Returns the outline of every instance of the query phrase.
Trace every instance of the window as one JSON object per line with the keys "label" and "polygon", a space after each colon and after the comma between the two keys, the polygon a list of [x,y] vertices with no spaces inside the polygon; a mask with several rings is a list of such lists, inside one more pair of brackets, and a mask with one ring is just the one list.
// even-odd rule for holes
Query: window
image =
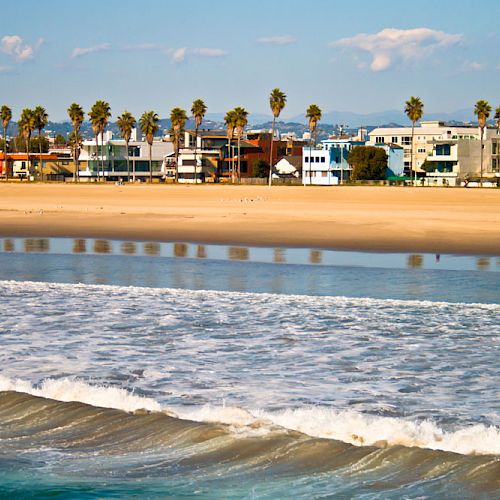
{"label": "window", "polygon": [[325,163],[325,157],[321,157],[321,163]]}
{"label": "window", "polygon": [[498,163],[499,163],[497,159],[495,158],[493,158],[492,161],[492,172],[497,172],[498,170]]}
{"label": "window", "polygon": [[326,171],[322,171],[324,172],[321,172],[322,177],[327,177],[328,173]]}
{"label": "window", "polygon": [[316,157],[315,160],[316,163],[319,163],[320,159],[319,157]]}
{"label": "window", "polygon": [[305,163],[309,163],[309,158],[310,157],[306,156],[304,158]]}
{"label": "window", "polygon": [[444,156],[449,156],[451,152],[451,149],[449,144],[437,144],[435,148],[435,152],[436,156],[441,156],[446,155]]}
{"label": "window", "polygon": [[391,141],[392,143],[396,143],[398,142],[398,138],[397,136],[393,136]]}
{"label": "window", "polygon": [[492,142],[492,154],[494,155],[498,154],[498,143],[496,142]]}
{"label": "window", "polygon": [[402,145],[411,145],[411,136],[403,136],[401,141]]}
{"label": "window", "polygon": [[376,136],[376,141],[374,141],[378,144],[381,144],[385,142],[385,140],[383,136],[378,136],[377,138]]}
{"label": "window", "polygon": [[426,151],[426,149],[424,148],[418,148],[417,152],[420,153],[425,153]]}

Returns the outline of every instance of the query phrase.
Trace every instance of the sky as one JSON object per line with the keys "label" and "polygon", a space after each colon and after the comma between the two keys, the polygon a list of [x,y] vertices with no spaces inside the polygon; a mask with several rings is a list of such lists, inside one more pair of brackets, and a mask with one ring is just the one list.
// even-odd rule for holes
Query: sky
{"label": "sky", "polygon": [[84,2],[53,0],[2,1],[0,24],[0,103],[11,106],[15,119],[24,107],[44,106],[54,122],[67,119],[66,110],[72,102],[78,102],[87,111],[98,98],[110,102],[114,118],[126,109],[138,116],[149,109],[166,118],[175,105],[189,110],[194,99],[202,97],[211,113],[223,113],[236,106],[243,106],[252,113],[269,114],[268,95],[277,86],[287,94],[287,104],[281,115],[286,120],[303,114],[310,103],[317,103],[324,112],[335,110],[368,113],[402,108],[410,95],[420,96],[427,112],[448,112],[471,107],[479,99],[487,99],[494,108],[500,105],[500,0],[494,0],[357,0],[352,2],[332,0],[254,0],[250,2],[192,0],[185,2],[166,0],[88,0]]}

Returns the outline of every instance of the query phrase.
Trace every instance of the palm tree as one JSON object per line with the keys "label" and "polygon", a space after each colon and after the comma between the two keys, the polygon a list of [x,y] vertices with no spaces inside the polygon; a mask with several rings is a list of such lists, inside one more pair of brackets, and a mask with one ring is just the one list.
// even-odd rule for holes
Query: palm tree
{"label": "palm tree", "polygon": [[159,123],[159,118],[157,114],[153,111],[148,111],[143,113],[139,120],[139,124],[142,132],[144,134],[149,145],[149,171],[150,183],[152,183],[152,146],[155,135],[159,128],[158,121]]}
{"label": "palm tree", "polygon": [[80,154],[82,146],[83,140],[82,136],[80,134],[79,130],[74,130],[69,137],[68,144],[72,152],[74,161],[75,167],[74,181],[76,182],[77,174],[76,174],[78,166],[78,161]]}
{"label": "palm tree", "polygon": [[194,118],[195,124],[195,148],[194,155],[195,165],[194,178],[194,182],[197,183],[197,144],[198,130],[206,113],[207,107],[204,102],[200,99],[196,99],[193,103],[191,110],[191,112]]}
{"label": "palm tree", "polygon": [[494,118],[497,122],[497,133],[500,134],[500,106],[496,108]]}
{"label": "palm tree", "polygon": [[[84,112],[81,106],[76,103],[72,103],[67,110],[67,112],[72,123],[73,128],[73,132],[76,138],[79,136],[80,128],[84,120]],[[79,154],[78,150],[78,157],[74,155],[74,164],[75,170],[74,179],[75,183],[79,178],[79,160],[78,162]]]}
{"label": "palm tree", "polygon": [[234,135],[236,124],[236,118],[234,110],[229,110],[226,114],[224,118],[225,124],[226,122],[227,131],[226,133],[228,141],[228,159],[232,158],[231,174],[231,180],[234,184],[234,160],[231,153],[231,141]]}
{"label": "palm tree", "polygon": [[12,111],[8,106],[4,105],[0,109],[0,119],[2,123],[4,134],[3,133],[4,139],[4,161],[6,173],[6,178],[8,179],[8,171],[7,148],[7,132],[8,126],[12,118]]}
{"label": "palm tree", "polygon": [[43,173],[42,150],[42,146],[41,135],[42,131],[48,123],[48,115],[45,109],[41,106],[37,106],[33,111],[34,119],[35,123],[35,127],[38,131],[39,152],[40,166],[40,173],[41,179],[43,182]]}
{"label": "palm tree", "polygon": [[[127,170],[127,180],[130,181],[130,170],[129,147],[129,142],[131,137],[132,131],[136,124],[136,120],[130,112],[124,111],[121,116],[118,117],[117,121],[117,125],[124,140],[125,140],[126,146]],[[135,180],[135,168],[134,170],[134,182]]]}
{"label": "palm tree", "polygon": [[[409,100],[405,102],[405,107],[404,111],[412,123],[411,148],[411,154],[410,181],[411,181],[414,168],[414,129],[415,123],[421,119],[423,115],[423,111],[424,105],[419,97],[411,96]],[[415,170],[414,175],[414,179],[416,182],[416,167]]]}
{"label": "palm tree", "polygon": [[[104,133],[108,123],[111,116],[110,105],[104,101],[100,101],[100,118],[99,120],[100,126],[99,126],[101,138],[101,145],[104,150]],[[101,158],[102,176],[104,181],[104,152]]]}
{"label": "palm tree", "polygon": [[180,145],[180,140],[181,134],[184,129],[187,118],[186,110],[176,107],[171,110],[170,117],[172,127],[174,135],[174,148],[176,157],[176,161],[175,182],[178,182],[178,161]]}
{"label": "palm tree", "polygon": [[[27,156],[27,163],[30,164],[30,141],[32,133],[35,128],[35,119],[33,110],[26,108],[22,111],[20,119],[18,123],[18,127],[21,131],[22,134],[25,139],[26,148]],[[29,165],[29,170],[31,170],[31,165]]]}
{"label": "palm tree", "polygon": [[480,148],[480,184],[482,188],[483,182],[483,142],[484,130],[488,118],[492,109],[488,102],[484,100],[478,100],[475,106],[474,113],[478,118],[478,121],[481,132],[480,135],[481,144]]}
{"label": "palm tree", "polygon": [[238,142],[238,166],[237,173],[238,181],[241,181],[241,172],[240,143],[242,134],[248,122],[248,113],[243,107],[237,107],[233,109],[235,116],[235,126],[236,134]]}
{"label": "palm tree", "polygon": [[311,161],[312,151],[312,138],[314,133],[314,144],[316,148],[317,134],[317,123],[321,120],[322,114],[321,109],[315,104],[311,104],[306,111],[306,117],[308,121],[310,133],[310,139],[309,146],[310,144],[309,165],[310,179],[311,181],[312,173]]}
{"label": "palm tree", "polygon": [[92,107],[89,113],[89,117],[94,135],[96,144],[96,154],[97,178],[99,182],[99,176],[99,147],[98,140],[100,128],[100,104],[98,104],[103,101],[97,101]]}
{"label": "palm tree", "polygon": [[285,106],[287,97],[279,88],[274,88],[271,92],[269,99],[270,105],[271,110],[273,114],[272,130],[270,150],[270,159],[269,163],[270,167],[269,172],[269,186],[273,185],[272,184],[272,176],[273,154],[273,147],[275,127],[275,122],[278,117]]}
{"label": "palm tree", "polygon": [[98,100],[92,107],[89,115],[92,127],[96,139],[97,161],[99,156],[98,151],[98,136],[101,135],[101,162],[102,178],[104,181],[104,132],[107,126],[110,116],[111,118],[110,106],[106,101]]}

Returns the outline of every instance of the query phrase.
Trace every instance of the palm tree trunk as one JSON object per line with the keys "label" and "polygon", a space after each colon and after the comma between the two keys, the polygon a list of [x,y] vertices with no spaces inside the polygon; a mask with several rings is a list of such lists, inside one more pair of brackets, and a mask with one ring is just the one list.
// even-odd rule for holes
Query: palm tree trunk
{"label": "palm tree trunk", "polygon": [[97,175],[97,179],[98,183],[100,181],[99,177],[100,169],[99,160],[98,141],[98,133],[95,134],[96,148],[96,164],[97,170],[96,168]]}
{"label": "palm tree trunk", "polygon": [[39,148],[40,166],[40,172],[42,183],[44,179],[43,172],[42,153],[41,133],[41,128],[37,131],[39,132],[38,136],[39,142]]}
{"label": "palm tree trunk", "polygon": [[129,142],[127,139],[126,144],[126,149],[127,167],[127,181],[129,184],[130,180],[130,168],[129,149]]}
{"label": "palm tree trunk", "polygon": [[415,184],[416,182],[416,172],[417,171],[413,172],[414,166],[414,126],[415,122],[413,120],[412,123],[412,128],[411,149],[411,156],[410,161],[411,165],[410,172],[410,182],[412,182],[412,174],[414,173],[413,177],[415,178],[413,180]]}
{"label": "palm tree trunk", "polygon": [[7,149],[6,134],[7,130],[6,127],[3,127],[4,131],[4,164],[6,179],[7,181],[9,178],[8,161],[7,156]]}
{"label": "palm tree trunk", "polygon": [[27,162],[27,179],[29,179],[29,176],[31,172],[30,157],[29,151],[30,141],[28,137],[27,136],[25,140],[26,144]]}
{"label": "palm tree trunk", "polygon": [[273,113],[272,131],[271,138],[270,151],[269,172],[269,187],[271,187],[272,183],[272,175],[273,155],[273,146],[274,140],[275,120],[276,118]]}
{"label": "palm tree trunk", "polygon": [[195,141],[194,160],[194,183],[197,184],[197,143],[198,129],[198,125],[196,125],[195,132]]}
{"label": "palm tree trunk", "polygon": [[480,152],[480,187],[483,187],[483,139],[484,127],[481,127],[481,131]]}
{"label": "palm tree trunk", "polygon": [[237,166],[238,164],[237,171],[238,183],[241,183],[241,172],[240,151],[240,147],[241,133],[239,133],[238,136],[238,161]]}
{"label": "palm tree trunk", "polygon": [[231,179],[233,183],[232,165],[232,163],[230,163],[231,153],[231,141],[228,137],[228,154],[227,158],[228,162],[228,166],[230,169],[231,175]]}
{"label": "palm tree trunk", "polygon": [[153,180],[152,173],[152,144],[149,144],[149,163],[150,179],[150,183],[152,183],[152,178]]}
{"label": "palm tree trunk", "polygon": [[104,132],[102,129],[101,134],[101,162],[102,178],[103,182],[105,180],[104,173]]}

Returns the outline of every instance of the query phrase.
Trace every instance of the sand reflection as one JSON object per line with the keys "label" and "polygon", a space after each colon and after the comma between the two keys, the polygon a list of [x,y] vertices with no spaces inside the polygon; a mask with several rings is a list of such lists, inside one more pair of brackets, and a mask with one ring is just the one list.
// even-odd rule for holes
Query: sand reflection
{"label": "sand reflection", "polygon": [[229,247],[228,250],[228,258],[231,260],[236,260],[245,261],[249,259],[249,249],[245,247]]}
{"label": "sand reflection", "polygon": [[73,253],[81,254],[82,253],[86,253],[87,249],[87,241],[84,239],[75,239],[73,242]]}
{"label": "sand reflection", "polygon": [[48,252],[50,249],[49,239],[26,239],[24,242],[24,246],[25,252]]}

